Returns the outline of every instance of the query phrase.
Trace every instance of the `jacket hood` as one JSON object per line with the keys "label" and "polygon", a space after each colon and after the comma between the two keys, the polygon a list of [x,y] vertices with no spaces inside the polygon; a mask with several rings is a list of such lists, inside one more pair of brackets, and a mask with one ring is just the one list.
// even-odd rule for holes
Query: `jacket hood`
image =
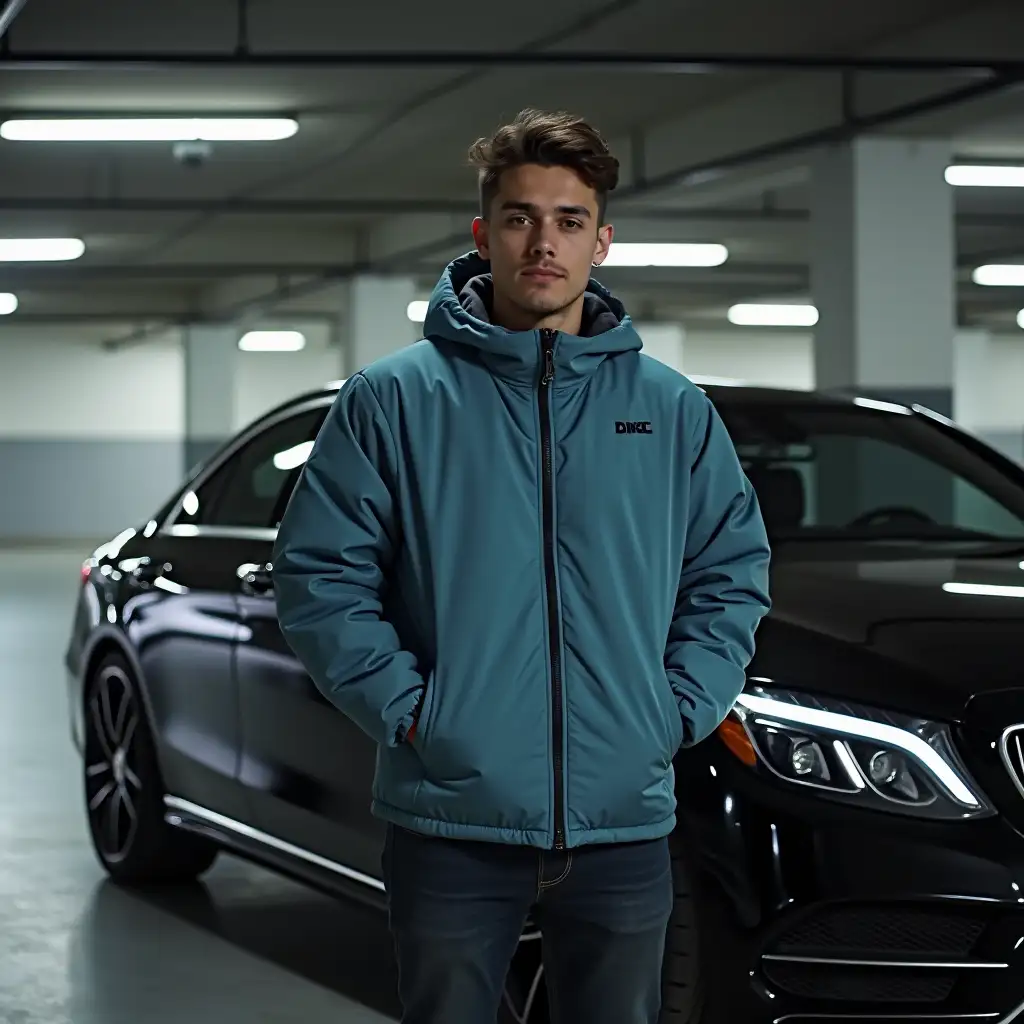
{"label": "jacket hood", "polygon": [[[446,341],[470,348],[496,373],[509,378],[533,381],[541,365],[540,331],[513,331],[491,323],[493,287],[489,263],[473,251],[451,262],[441,276],[431,296],[424,324],[424,338],[434,341]],[[580,335],[558,332],[554,352],[557,386],[588,376],[604,359],[617,354],[642,349],[642,341],[623,305],[607,288],[591,278],[587,286]]]}

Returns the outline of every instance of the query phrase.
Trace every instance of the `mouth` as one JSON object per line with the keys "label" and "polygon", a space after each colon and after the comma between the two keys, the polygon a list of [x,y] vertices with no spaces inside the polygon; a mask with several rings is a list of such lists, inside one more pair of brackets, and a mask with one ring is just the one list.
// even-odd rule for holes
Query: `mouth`
{"label": "mouth", "polygon": [[559,279],[565,275],[560,272],[550,268],[529,268],[522,271],[522,276],[531,280],[542,281],[549,281]]}

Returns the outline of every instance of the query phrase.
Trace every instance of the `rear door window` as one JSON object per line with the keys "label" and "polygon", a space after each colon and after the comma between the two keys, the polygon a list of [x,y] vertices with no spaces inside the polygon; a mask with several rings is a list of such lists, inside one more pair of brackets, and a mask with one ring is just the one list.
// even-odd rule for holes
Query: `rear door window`
{"label": "rear door window", "polygon": [[174,524],[230,528],[273,528],[277,525],[326,414],[325,407],[303,412],[272,424],[236,452],[196,489],[185,496]]}

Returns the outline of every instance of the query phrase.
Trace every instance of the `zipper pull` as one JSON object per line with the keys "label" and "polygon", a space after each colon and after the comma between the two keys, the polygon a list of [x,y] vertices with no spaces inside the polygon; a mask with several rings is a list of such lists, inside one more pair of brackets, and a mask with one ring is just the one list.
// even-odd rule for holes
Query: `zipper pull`
{"label": "zipper pull", "polygon": [[555,373],[553,354],[553,350],[549,348],[545,350],[545,367],[544,374],[542,378],[542,384],[546,385],[550,384],[554,377]]}

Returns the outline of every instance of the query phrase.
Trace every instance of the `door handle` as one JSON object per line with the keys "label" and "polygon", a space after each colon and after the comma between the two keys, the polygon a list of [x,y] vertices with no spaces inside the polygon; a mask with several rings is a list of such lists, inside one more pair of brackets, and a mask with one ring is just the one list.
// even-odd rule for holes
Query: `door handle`
{"label": "door handle", "polygon": [[138,560],[138,564],[131,569],[131,577],[140,583],[150,583],[171,570],[172,566],[167,562],[153,562],[148,556],[144,556]]}
{"label": "door handle", "polygon": [[263,564],[249,563],[244,563],[238,566],[236,573],[241,582],[241,587],[244,592],[251,595],[263,595],[273,590],[272,563]]}

